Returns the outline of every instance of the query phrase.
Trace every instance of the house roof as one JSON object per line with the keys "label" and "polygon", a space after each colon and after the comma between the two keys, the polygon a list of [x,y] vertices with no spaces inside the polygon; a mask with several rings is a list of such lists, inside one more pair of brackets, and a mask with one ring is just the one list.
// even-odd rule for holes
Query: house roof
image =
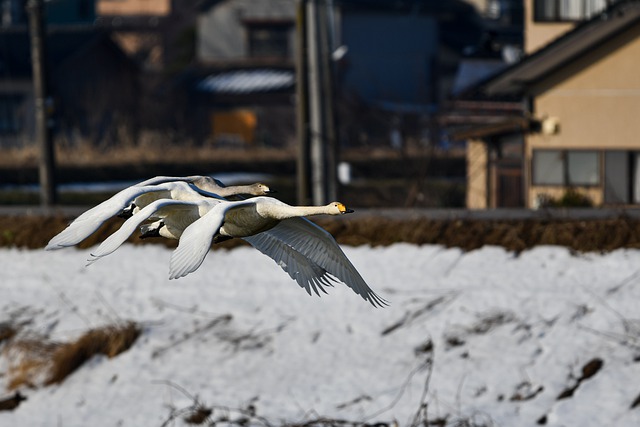
{"label": "house roof", "polygon": [[245,94],[271,92],[285,90],[292,88],[295,82],[295,75],[293,71],[287,70],[265,69],[253,69],[251,70],[239,70],[223,72],[211,75],[201,80],[197,87],[200,91],[218,94]]}
{"label": "house roof", "polygon": [[527,56],[517,63],[496,74],[475,86],[471,90],[466,92],[467,96],[471,92],[488,96],[501,96],[518,95],[522,93],[526,87],[542,79],[546,76],[570,63],[581,56],[640,22],[640,1],[623,1],[615,3],[603,12],[589,20],[582,22],[572,30],[566,33],[535,52]]}

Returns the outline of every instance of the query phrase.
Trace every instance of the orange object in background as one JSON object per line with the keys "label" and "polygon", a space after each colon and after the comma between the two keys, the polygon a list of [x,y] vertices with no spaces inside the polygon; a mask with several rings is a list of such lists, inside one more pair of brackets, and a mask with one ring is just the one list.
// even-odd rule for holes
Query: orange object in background
{"label": "orange object in background", "polygon": [[257,124],[257,118],[255,113],[250,110],[235,110],[224,112],[215,112],[212,116],[212,135],[213,139],[216,143],[231,144],[253,144],[255,136],[255,131]]}

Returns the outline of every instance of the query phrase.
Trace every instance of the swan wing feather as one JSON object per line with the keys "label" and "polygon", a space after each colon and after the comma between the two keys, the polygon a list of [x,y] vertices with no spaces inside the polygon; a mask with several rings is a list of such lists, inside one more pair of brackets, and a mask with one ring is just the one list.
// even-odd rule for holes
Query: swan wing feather
{"label": "swan wing feather", "polygon": [[304,218],[291,218],[282,221],[272,229],[245,239],[260,251],[273,259],[302,287],[309,293],[311,287],[317,294],[319,289],[325,292],[323,285],[331,286],[331,281],[336,279],[347,285],[358,295],[375,306],[389,305],[387,301],[380,297],[369,287],[356,269],[346,256],[331,234],[312,222]]}
{"label": "swan wing feather", "polygon": [[128,206],[137,197],[143,194],[153,192],[166,191],[165,187],[161,185],[152,185],[148,186],[134,186],[126,188],[98,205],[86,211],[77,218],[66,228],[51,239],[44,250],[54,250],[76,245],[91,235],[108,219],[116,215],[123,209]]}
{"label": "swan wing feather", "polygon": [[310,295],[312,295],[312,290],[319,296],[318,288],[322,292],[327,293],[323,286],[332,286],[331,279],[326,270],[316,264],[308,258],[283,242],[278,239],[270,230],[256,235],[242,238],[259,251],[273,259],[278,265]]}
{"label": "swan wing feather", "polygon": [[105,256],[110,254],[120,247],[140,225],[151,217],[155,215],[162,217],[168,215],[170,211],[198,209],[197,203],[168,199],[161,199],[151,203],[125,221],[121,227],[104,241],[101,244],[96,250],[91,253],[92,258],[88,260],[88,265]]}
{"label": "swan wing feather", "polygon": [[199,219],[195,221],[186,228],[180,237],[178,246],[172,254],[170,264],[169,279],[176,279],[184,276],[198,269],[204,260],[211,246],[213,238],[219,231],[224,221],[225,215],[229,210],[255,203],[248,200],[247,201],[229,202],[222,202],[217,204],[208,212]]}
{"label": "swan wing feather", "polygon": [[158,176],[148,179],[137,184],[134,186],[141,186],[156,185],[171,182],[180,182],[178,181],[187,182],[192,182],[200,178],[200,176],[195,175],[193,176],[180,177],[164,176]]}

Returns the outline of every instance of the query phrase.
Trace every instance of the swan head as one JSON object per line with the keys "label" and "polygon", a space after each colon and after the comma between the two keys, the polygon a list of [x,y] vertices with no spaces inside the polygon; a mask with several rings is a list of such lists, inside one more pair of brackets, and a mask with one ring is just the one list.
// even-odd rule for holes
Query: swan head
{"label": "swan head", "polygon": [[355,212],[351,209],[348,209],[343,203],[339,202],[333,202],[328,205],[331,209],[335,211],[334,214],[340,215],[343,214]]}
{"label": "swan head", "polygon": [[255,183],[250,186],[250,191],[252,192],[248,193],[255,196],[262,196],[276,193],[278,191],[272,190],[266,185],[261,183]]}

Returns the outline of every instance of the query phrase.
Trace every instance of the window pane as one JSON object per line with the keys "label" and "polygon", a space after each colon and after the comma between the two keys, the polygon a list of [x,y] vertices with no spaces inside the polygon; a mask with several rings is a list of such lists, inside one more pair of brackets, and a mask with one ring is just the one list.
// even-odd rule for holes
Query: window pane
{"label": "window pane", "polygon": [[616,204],[629,202],[629,188],[628,155],[628,151],[605,151],[605,164],[604,179],[605,177],[604,197],[605,203],[611,203]]}
{"label": "window pane", "polygon": [[640,152],[632,152],[633,162],[634,174],[633,179],[633,203],[640,203]]}
{"label": "window pane", "polygon": [[599,170],[599,156],[597,152],[585,151],[570,151],[567,153],[568,157],[568,177],[570,185],[596,185],[600,183]]}
{"label": "window pane", "polygon": [[559,22],[566,21],[579,21],[588,19],[604,10],[607,5],[607,0],[534,0],[534,20],[539,21]]}
{"label": "window pane", "polygon": [[254,25],[249,27],[249,48],[250,56],[255,57],[286,57],[289,53],[289,33],[290,27],[282,25]]}
{"label": "window pane", "polygon": [[561,0],[560,7],[560,16],[561,20],[579,20],[582,16],[581,6],[582,6],[581,2],[574,0]]}
{"label": "window pane", "polygon": [[605,9],[607,5],[607,0],[585,0],[585,17],[589,18],[598,13],[599,13]]}
{"label": "window pane", "polygon": [[533,153],[533,181],[534,185],[560,185],[564,183],[564,176],[563,155],[561,150],[535,150]]}
{"label": "window pane", "polygon": [[557,19],[556,5],[556,0],[535,0],[535,19],[539,21],[551,21]]}

